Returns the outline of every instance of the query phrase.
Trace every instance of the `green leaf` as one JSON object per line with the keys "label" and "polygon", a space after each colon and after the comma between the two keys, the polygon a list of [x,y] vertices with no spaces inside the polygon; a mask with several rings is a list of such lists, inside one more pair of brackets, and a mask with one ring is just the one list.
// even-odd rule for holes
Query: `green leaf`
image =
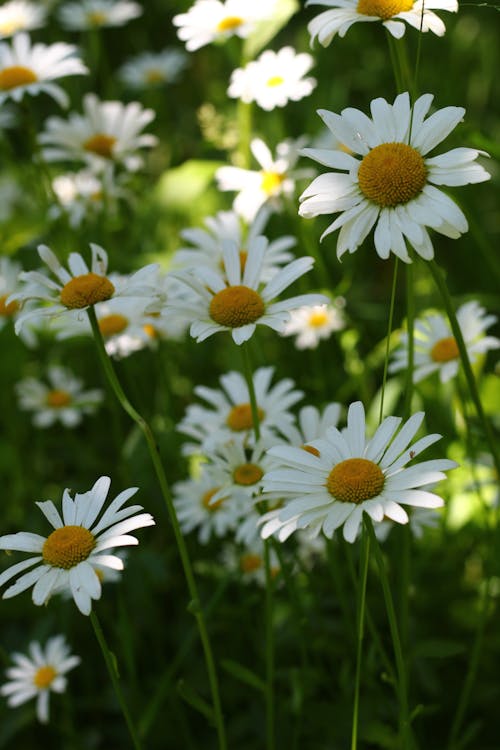
{"label": "green leaf", "polygon": [[264,681],[260,678],[254,672],[232,660],[223,660],[220,665],[229,673],[244,683],[264,693],[266,688]]}
{"label": "green leaf", "polygon": [[461,643],[456,641],[436,639],[430,639],[422,642],[417,645],[414,650],[414,656],[428,658],[448,658],[465,652],[465,646]]}
{"label": "green leaf", "polygon": [[214,715],[212,708],[185,680],[182,679],[177,682],[177,690],[179,694],[187,703],[204,716],[211,724],[215,724]]}
{"label": "green leaf", "polygon": [[275,10],[271,19],[267,19],[258,24],[254,32],[246,38],[243,48],[243,58],[248,61],[254,59],[257,55],[278,33],[288,22],[291,17],[299,10],[299,5],[298,0],[278,0]]}

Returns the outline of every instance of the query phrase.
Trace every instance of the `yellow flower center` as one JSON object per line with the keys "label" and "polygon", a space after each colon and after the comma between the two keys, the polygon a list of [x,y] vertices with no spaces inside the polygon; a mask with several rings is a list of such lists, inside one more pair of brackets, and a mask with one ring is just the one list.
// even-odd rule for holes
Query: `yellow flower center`
{"label": "yellow flower center", "polygon": [[261,171],[261,189],[269,196],[276,194],[279,190],[283,181],[284,181],[286,175],[270,171]]}
{"label": "yellow flower center", "polygon": [[51,533],[44,543],[42,550],[42,556],[45,563],[52,566],[68,570],[88,558],[96,544],[95,536],[87,529],[81,526],[73,525],[68,525],[57,529]]}
{"label": "yellow flower center", "polygon": [[39,689],[45,689],[49,687],[57,675],[56,669],[49,665],[45,665],[38,668],[33,678],[33,682],[35,686]]}
{"label": "yellow flower center", "polygon": [[357,11],[359,14],[371,16],[376,16],[386,20],[400,13],[410,11],[414,4],[414,0],[359,0],[357,6]]}
{"label": "yellow flower center", "polygon": [[256,484],[262,477],[264,472],[262,470],[258,465],[251,463],[245,463],[236,468],[233,473],[233,478],[236,484],[244,486],[250,486]]}
{"label": "yellow flower center", "polygon": [[149,338],[153,339],[157,338],[159,334],[158,333],[157,329],[151,324],[147,323],[143,325],[143,329],[146,334]]}
{"label": "yellow flower center", "polygon": [[7,304],[6,305],[6,300],[9,295],[0,295],[0,316],[9,317],[15,314],[19,309],[19,304],[15,300]]}
{"label": "yellow flower center", "polygon": [[37,75],[30,69],[23,66],[15,65],[7,67],[0,71],[0,90],[7,91],[21,86],[25,86],[35,82],[38,80]]}
{"label": "yellow flower center", "polygon": [[322,310],[312,312],[309,318],[309,325],[314,328],[318,328],[324,326],[328,321],[328,315],[326,311]]}
{"label": "yellow flower center", "polygon": [[55,409],[67,407],[70,404],[72,399],[70,394],[67,391],[56,389],[55,390],[49,391],[46,396],[46,404],[50,407]]}
{"label": "yellow flower center", "polygon": [[148,69],[145,74],[145,78],[146,82],[151,84],[163,82],[166,78],[164,72],[158,69]]}
{"label": "yellow flower center", "polygon": [[213,503],[209,503],[216,492],[220,489],[216,487],[204,493],[202,497],[202,504],[205,509],[211,512],[217,511],[221,506],[227,498],[225,497],[221,498]]}
{"label": "yellow flower center", "polygon": [[60,300],[63,305],[69,309],[82,309],[86,307],[109,299],[113,296],[115,289],[113,284],[104,276],[98,275],[94,273],[88,273],[72,278],[62,289],[60,295]]}
{"label": "yellow flower center", "polygon": [[265,305],[260,295],[254,290],[243,285],[236,285],[227,287],[215,294],[210,303],[209,310],[210,317],[219,325],[231,328],[236,328],[254,323],[265,313]]}
{"label": "yellow flower center", "polygon": [[436,362],[443,363],[459,358],[459,350],[456,341],[454,337],[446,337],[436,342],[432,348],[430,355],[432,360]]}
{"label": "yellow flower center", "polygon": [[[226,422],[230,429],[237,432],[249,430],[253,429],[253,423],[252,412],[250,403],[244,403],[234,406],[231,410],[228,415]],[[258,408],[257,409],[258,418],[260,423],[263,420],[265,413],[262,409]]]}
{"label": "yellow flower center", "polygon": [[305,444],[301,446],[303,450],[315,456],[320,457],[320,451],[316,448],[312,446]]}
{"label": "yellow flower center", "polygon": [[105,13],[98,11],[92,11],[87,14],[87,20],[89,25],[96,26],[100,26],[104,24],[109,19]]}
{"label": "yellow flower center", "polygon": [[129,323],[128,319],[124,316],[118,313],[110,314],[99,319],[98,324],[100,330],[103,337],[109,337],[121,333],[128,327]]}
{"label": "yellow flower center", "polygon": [[242,18],[237,16],[227,16],[220,21],[217,26],[217,31],[223,33],[223,32],[232,31],[242,25],[244,22]]}
{"label": "yellow flower center", "polygon": [[240,567],[243,573],[250,573],[255,571],[262,567],[263,561],[261,557],[256,554],[249,553],[241,556],[240,561]]}
{"label": "yellow flower center", "polygon": [[379,466],[372,461],[362,458],[351,458],[343,461],[334,466],[327,478],[326,486],[330,494],[338,501],[359,504],[380,494],[385,484],[385,477]]}
{"label": "yellow flower center", "polygon": [[281,76],[277,75],[271,77],[267,80],[266,85],[269,87],[276,87],[282,85],[284,82],[284,78]]}
{"label": "yellow flower center", "polygon": [[115,137],[102,133],[97,133],[85,141],[83,145],[84,150],[98,155],[105,158],[111,159],[113,156],[113,147],[117,140]]}
{"label": "yellow flower center", "polygon": [[395,142],[378,145],[374,148],[362,159],[358,173],[359,186],[365,197],[382,207],[392,207],[406,203],[414,198],[421,192],[427,181],[427,171],[423,157],[416,149],[404,143]]}

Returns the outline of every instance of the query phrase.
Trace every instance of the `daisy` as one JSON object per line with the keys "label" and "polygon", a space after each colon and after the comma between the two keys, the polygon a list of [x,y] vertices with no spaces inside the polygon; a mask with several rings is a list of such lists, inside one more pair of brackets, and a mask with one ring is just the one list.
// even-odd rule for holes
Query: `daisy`
{"label": "daisy", "polygon": [[342,38],[355,22],[371,22],[382,21],[383,26],[396,38],[401,38],[405,32],[405,22],[422,32],[431,31],[440,37],[445,34],[445,25],[441,20],[432,10],[458,11],[458,0],[308,0],[305,5],[320,5],[332,8],[321,13],[308,24],[308,30],[311,35],[311,45],[316,38],[322,46],[327,47],[337,33]]}
{"label": "daisy", "polygon": [[60,106],[64,107],[68,106],[68,98],[65,92],[52,81],[63,77],[88,73],[88,69],[78,57],[76,47],[62,42],[50,45],[37,43],[32,46],[29,36],[25,33],[19,33],[13,39],[11,44],[4,42],[0,43],[0,105],[10,98],[17,102],[21,101],[24,94],[35,95],[43,92],[55,99]]}
{"label": "daisy", "polygon": [[88,168],[75,172],[71,172],[59,175],[52,180],[52,187],[58,202],[51,206],[48,213],[50,218],[57,219],[62,215],[66,215],[70,226],[74,229],[80,227],[85,220],[95,220],[96,217],[105,212],[109,215],[116,213],[117,203],[120,198],[125,199],[130,197],[127,191],[114,176],[112,170],[103,170],[98,172]]}
{"label": "daisy", "polygon": [[[209,406],[194,404],[188,407],[186,415],[178,425],[178,430],[191,438],[196,442],[185,445],[183,450],[184,454],[203,453],[212,450],[219,444],[227,442],[238,436],[242,436],[247,444],[253,444],[253,423],[248,386],[242,373],[231,371],[220,378],[221,389],[214,389],[199,385],[194,389],[197,396]],[[253,381],[262,438],[275,434],[286,425],[290,425],[294,419],[289,409],[303,397],[303,392],[294,389],[294,383],[289,377],[271,385],[274,372],[274,367],[260,367],[253,373]]]}
{"label": "daisy", "polygon": [[214,41],[222,41],[234,35],[245,39],[256,27],[257,23],[270,18],[273,14],[276,4],[275,0],[202,0],[197,0],[187,13],[175,15],[172,23],[179,28],[177,32],[179,39],[186,42],[186,50],[193,51]]}
{"label": "daisy", "polygon": [[26,283],[22,290],[13,294],[7,299],[7,303],[34,300],[49,304],[21,313],[14,324],[17,334],[27,319],[52,317],[75,310],[81,311],[100,302],[121,296],[150,298],[155,295],[155,282],[158,266],[153,264],[144,267],[129,277],[122,277],[114,284],[106,274],[108,261],[106,250],[97,245],[90,243],[92,258],[90,268],[79,253],[70,253],[68,260],[68,270],[62,266],[53,252],[45,245],[38,246],[38,254],[58,280],[56,281],[37,271],[22,272],[19,278]]}
{"label": "daisy", "polygon": [[138,544],[137,539],[127,533],[132,530],[153,525],[154,521],[149,513],[137,513],[143,509],[138,505],[122,508],[126,501],[136,493],[138,488],[130,488],[121,492],[110,504],[98,521],[97,519],[104,507],[111,482],[110,477],[104,476],[99,478],[89,491],[76,494],[73,501],[69,489],[64,490],[61,517],[52,500],[36,503],[54,529],[47,537],[27,532],[0,536],[0,549],[11,551],[16,550],[36,554],[10,567],[0,575],[0,587],[28,568],[33,569],[22,575],[6,589],[2,598],[10,598],[33,586],[32,598],[35,605],[44,605],[55,591],[63,587],[70,590],[75,603],[82,614],[90,615],[92,599],[97,600],[101,595],[101,583],[93,564],[119,570],[123,569],[123,560],[109,552],[112,548]]}
{"label": "daisy", "polygon": [[311,170],[293,170],[299,156],[299,149],[305,144],[303,139],[282,141],[276,148],[276,159],[272,154],[268,147],[261,139],[256,138],[251,141],[251,152],[261,167],[258,171],[231,166],[220,167],[216,172],[217,187],[222,191],[239,191],[233,203],[233,209],[248,222],[252,221],[260,207],[265,204],[270,204],[275,209],[279,209],[281,205],[280,199],[282,196],[290,198],[294,192],[296,179],[311,176]]}
{"label": "daisy", "polygon": [[100,101],[96,95],[89,93],[83,99],[83,114],[70,113],[68,120],[57,117],[50,117],[46,123],[46,129],[37,137],[43,146],[43,157],[49,161],[65,161],[70,160],[88,163],[91,166],[102,168],[114,162],[123,165],[128,171],[134,171],[142,166],[142,159],[137,153],[139,149],[156,145],[158,139],[151,134],[141,134],[142,129],[148,125],[156,116],[152,109],[144,109],[139,102],[124,103],[117,101]]}
{"label": "daisy", "polygon": [[276,463],[274,459],[266,453],[270,446],[280,442],[277,437],[262,439],[251,447],[247,446],[244,436],[240,435],[227,442],[220,444],[211,452],[207,454],[210,472],[215,484],[219,488],[212,498],[210,503],[215,503],[221,498],[239,496],[245,501],[242,509],[250,511],[253,507],[252,500],[258,500],[262,487],[262,478]]}
{"label": "daisy", "polygon": [[435,253],[426,226],[454,240],[467,231],[468,225],[464,214],[450,198],[434,185],[454,186],[482,182],[491,177],[475,160],[482,151],[466,148],[458,148],[427,159],[427,154],[453,130],[463,117],[465,110],[460,107],[445,107],[424,120],[434,97],[430,94],[421,95],[411,110],[408,92],[397,96],[392,105],[380,98],[371,102],[372,120],[354,108],[346,109],[339,115],[323,110],[318,112],[336,138],[353,153],[340,149],[304,149],[302,153],[327,166],[346,173],[332,172],[318,176],[300,197],[299,215],[308,218],[322,214],[341,213],[323,234],[322,238],[341,227],[337,245],[337,254],[339,258],[347,251],[353,253],[362,243],[374,226],[374,246],[379,256],[385,260],[391,251],[405,262],[410,262],[406,240],[423,259],[432,259]]}
{"label": "daisy", "polygon": [[167,48],[158,53],[147,52],[141,53],[128,60],[120,69],[118,74],[123,82],[132,89],[143,90],[176,82],[187,64],[187,56],[182,50]]}
{"label": "daisy", "polygon": [[328,429],[325,438],[313,441],[313,445],[319,456],[299,448],[278,445],[269,451],[271,455],[280,460],[282,468],[269,472],[263,479],[264,492],[280,493],[285,500],[283,507],[262,517],[262,534],[264,538],[274,534],[282,541],[297,529],[308,528],[311,536],[316,536],[321,530],[330,539],[336,529],[342,527],[345,540],[351,543],[356,539],[364,511],[378,524],[386,517],[400,524],[408,523],[408,516],[402,505],[430,508],[442,507],[444,501],[435,494],[421,488],[446,478],[443,470],[454,468],[457,464],[449,459],[431,460],[405,468],[405,464],[439,439],[441,435],[431,434],[410,444],[425,418],[423,412],[416,413],[401,426],[402,418],[388,417],[382,422],[371,439],[366,438],[365,413],[360,401],[349,406],[347,427],[341,431],[334,427]]}
{"label": "daisy", "polygon": [[82,381],[73,374],[69,369],[58,366],[50,366],[47,371],[47,378],[48,384],[35,378],[31,377],[22,380],[15,386],[20,408],[33,413],[33,424],[40,428],[48,428],[58,421],[64,426],[70,428],[75,427],[81,423],[83,415],[94,413],[103,400],[104,395],[102,391],[97,389],[84,392]]}
{"label": "daisy", "polygon": [[11,0],[0,7],[0,38],[6,38],[12,36],[21,31],[29,31],[43,26],[46,18],[46,9],[38,4],[33,3],[26,0]]}
{"label": "daisy", "polygon": [[138,3],[127,0],[80,0],[80,2],[68,2],[60,8],[58,14],[61,23],[67,30],[83,31],[100,27],[116,27],[124,25],[142,14],[142,8]]}
{"label": "daisy", "polygon": [[179,310],[182,315],[191,318],[190,334],[199,342],[220,331],[230,331],[234,342],[239,345],[251,338],[258,324],[265,325],[281,333],[289,317],[289,310],[304,304],[322,303],[325,299],[323,295],[311,294],[296,296],[280,302],[274,301],[281,292],[312,268],[315,259],[308,256],[297,259],[276,273],[269,282],[262,285],[261,271],[268,245],[267,238],[260,236],[249,242],[244,270],[241,266],[240,249],[236,243],[229,241],[223,242],[223,274],[208,267],[201,267],[177,274],[177,279],[193,291],[194,295],[183,304],[181,300],[172,305],[172,312]]}
{"label": "daisy", "polygon": [[301,408],[298,415],[297,423],[283,425],[280,429],[290,445],[301,448],[316,455],[319,452],[309,444],[319,438],[325,438],[327,430],[332,427],[337,427],[341,412],[341,405],[336,402],[328,403],[321,411],[316,407],[311,405],[307,405]]}
{"label": "daisy", "polygon": [[[447,382],[458,374],[460,359],[460,353],[447,318],[438,313],[429,313],[424,317],[415,321],[414,332],[414,366],[413,381],[418,382],[434,372],[438,372],[442,383]],[[500,347],[500,339],[493,336],[484,336],[485,331],[497,321],[497,316],[487,314],[485,309],[476,301],[471,301],[462,305],[457,311],[457,318],[470,361],[474,363],[479,355]],[[408,368],[408,334],[404,331],[401,335],[400,347],[394,352],[394,361],[390,364],[389,371],[396,372]]]}
{"label": "daisy", "polygon": [[263,109],[269,111],[277,107],[283,107],[290,101],[297,101],[311,94],[316,85],[316,80],[312,78],[304,78],[314,64],[312,56],[306,53],[297,54],[292,47],[287,46],[276,52],[269,50],[265,50],[258,59],[250,62],[243,68],[239,68],[232,72],[228,93],[229,97],[240,99],[244,102],[249,103],[254,101]]}
{"label": "daisy", "polygon": [[283,336],[296,336],[295,347],[300,350],[317,348],[320,340],[329,338],[332,332],[344,329],[345,323],[340,308],[339,299],[333,304],[306,306],[290,311],[290,319],[286,324],[283,332]]}
{"label": "daisy", "polygon": [[[265,555],[264,543],[258,536],[250,543],[242,546],[226,545],[224,548],[221,556],[223,565],[228,571],[233,573],[241,582],[247,585],[256,584],[263,587],[266,586]],[[279,575],[281,568],[276,551],[272,547],[269,550],[269,557],[271,577],[275,578]]]}
{"label": "daisy", "polygon": [[65,674],[81,663],[81,658],[70,654],[70,649],[62,635],[58,635],[48,639],[44,648],[37,642],[30,642],[28,655],[17,653],[12,654],[12,660],[15,666],[6,669],[6,675],[10,680],[0,687],[0,693],[7,697],[8,706],[16,707],[36,697],[36,712],[38,720],[42,723],[47,723],[49,719],[49,702],[50,692],[63,693],[66,688],[67,682]]}

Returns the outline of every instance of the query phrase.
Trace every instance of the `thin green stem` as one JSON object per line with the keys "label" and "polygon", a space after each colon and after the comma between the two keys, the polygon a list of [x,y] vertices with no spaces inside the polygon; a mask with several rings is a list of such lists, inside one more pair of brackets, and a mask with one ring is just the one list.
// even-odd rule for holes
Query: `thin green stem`
{"label": "thin green stem", "polygon": [[415,309],[414,289],[413,280],[413,263],[409,263],[406,268],[406,290],[407,324],[408,348],[408,365],[406,373],[405,394],[403,413],[403,418],[408,419],[411,414],[411,407],[413,392],[414,360],[414,331]]}
{"label": "thin green stem", "polygon": [[384,397],[388,371],[390,345],[390,341],[393,324],[396,290],[397,285],[398,263],[399,259],[396,257],[394,265],[393,277],[390,302],[388,326],[386,340],[386,346],[382,384],[380,401],[379,422],[382,422],[384,411]]}
{"label": "thin green stem", "polygon": [[403,92],[403,84],[398,55],[396,48],[396,42],[394,38],[390,32],[386,30],[386,35],[388,43],[391,62],[392,67],[394,74],[397,93]]}
{"label": "thin green stem", "polygon": [[243,361],[244,375],[247,383],[249,394],[254,433],[257,442],[260,438],[260,422],[253,378],[253,374],[249,349],[248,342],[244,342],[241,346]]}
{"label": "thin green stem", "polygon": [[97,640],[101,649],[112,684],[129,732],[135,750],[142,750],[142,746],[138,738],[135,727],[126,704],[121,687],[117,668],[114,656],[108,646],[97,616],[94,611],[91,611],[90,618]]}
{"label": "thin green stem", "polygon": [[180,528],[167,479],[154,435],[149,425],[145,420],[130,403],[122,388],[110,359],[106,352],[104,343],[93,307],[87,309],[100,360],[108,380],[118,400],[125,411],[136,423],[141,430],[146,440],[159,485],[173,529],[188,589],[191,599],[189,610],[194,616],[197,622],[200,638],[202,643],[211,690],[215,724],[217,729],[220,750],[226,750],[227,746],[225,728],[220,699],[218,678],[209,637],[193,571],[187,548]]}
{"label": "thin green stem", "polygon": [[352,723],[351,744],[351,750],[357,750],[357,742],[359,718],[360,687],[362,656],[364,633],[365,610],[366,606],[366,593],[370,544],[370,539],[363,527],[362,531],[360,565],[359,574],[357,585],[357,636],[356,659],[355,687],[354,694]]}

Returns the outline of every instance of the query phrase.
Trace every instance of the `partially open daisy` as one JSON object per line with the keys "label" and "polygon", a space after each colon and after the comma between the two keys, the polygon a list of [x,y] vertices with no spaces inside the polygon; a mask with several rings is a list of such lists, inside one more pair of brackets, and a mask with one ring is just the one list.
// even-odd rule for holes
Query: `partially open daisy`
{"label": "partially open daisy", "polygon": [[[406,262],[410,262],[406,240],[423,259],[433,259],[434,251],[427,227],[453,239],[457,238],[468,229],[466,218],[456,204],[434,185],[454,186],[483,182],[491,177],[475,160],[483,152],[468,148],[456,148],[443,154],[428,158],[427,154],[450,133],[462,119],[465,111],[462,107],[445,107],[425,119],[433,99],[431,94],[422,95],[411,108],[408,92],[397,96],[392,105],[380,97],[371,102],[371,119],[358,110],[352,108],[344,109],[340,115],[323,110],[318,113],[344,149],[303,149],[304,154],[337,171],[323,174],[316,178],[300,197],[299,215],[308,218],[323,214],[341,213],[323,234],[322,238],[340,228],[336,252],[339,258],[347,251],[353,253],[362,243],[373,227],[375,249],[380,257],[386,259],[391,251]],[[352,152],[346,153],[345,146]]]}
{"label": "partially open daisy", "polygon": [[187,56],[184,51],[172,48],[168,48],[160,52],[147,52],[141,53],[130,59],[120,68],[119,75],[122,81],[131,88],[139,90],[145,90],[176,82],[187,63]]}
{"label": "partially open daisy", "polygon": [[441,37],[445,32],[445,24],[432,10],[458,11],[458,0],[308,0],[305,5],[319,5],[326,6],[331,9],[322,12],[308,24],[308,30],[311,35],[311,45],[317,37],[320,44],[325,47],[329,45],[335,35],[343,37],[351,26],[357,22],[372,22],[381,21],[384,27],[396,38],[401,38],[405,32],[405,22],[422,32],[431,31]]}
{"label": "partially open daisy", "polygon": [[102,27],[115,27],[124,25],[142,14],[142,8],[139,3],[128,0],[81,0],[77,2],[68,2],[61,6],[58,12],[60,22],[67,30],[87,30]]}
{"label": "partially open daisy", "polygon": [[282,541],[297,529],[306,528],[313,537],[322,530],[327,537],[332,537],[337,528],[343,527],[343,537],[350,542],[355,541],[364,511],[378,524],[386,517],[401,524],[408,523],[408,516],[402,505],[430,508],[442,507],[443,499],[423,488],[445,478],[443,470],[454,468],[457,464],[449,459],[431,460],[405,468],[405,464],[442,437],[434,433],[411,443],[423,421],[424,413],[420,412],[412,416],[403,425],[401,418],[391,417],[384,419],[370,440],[366,436],[365,413],[360,401],[349,406],[347,427],[341,431],[334,427],[328,430],[324,439],[312,441],[318,455],[300,448],[277,446],[271,449],[270,454],[280,461],[282,468],[270,472],[263,478],[264,492],[280,493],[285,500],[283,507],[263,517],[262,537],[266,538],[274,533]]}
{"label": "partially open daisy", "polygon": [[16,707],[36,697],[36,713],[38,720],[42,723],[47,723],[49,719],[49,700],[50,692],[63,693],[67,684],[66,673],[81,663],[80,657],[71,654],[70,649],[62,635],[58,635],[48,639],[44,647],[39,642],[30,642],[29,647],[29,654],[13,653],[12,660],[15,666],[8,668],[5,674],[10,680],[0,687],[0,693],[7,697],[7,702],[10,707]]}
{"label": "partially open daisy", "polygon": [[22,31],[29,31],[44,25],[47,11],[43,6],[34,3],[27,0],[11,0],[0,7],[0,38],[5,38],[10,37]]}
{"label": "partially open daisy", "polygon": [[45,604],[54,592],[60,592],[61,588],[69,589],[78,608],[85,615],[90,614],[92,601],[101,597],[101,582],[93,564],[119,570],[123,570],[123,560],[110,552],[113,548],[138,544],[137,538],[128,534],[133,530],[154,525],[154,521],[150,513],[139,513],[143,508],[138,505],[123,507],[127,500],[135,494],[138,488],[130,488],[121,492],[103,512],[111,481],[109,477],[103,476],[98,479],[89,491],[76,494],[73,501],[69,489],[64,490],[61,516],[52,501],[36,503],[54,529],[47,537],[28,532],[0,536],[0,549],[10,551],[18,550],[35,555],[6,569],[0,576],[0,587],[22,572],[15,583],[10,585],[3,594],[3,598],[11,598],[33,586],[32,598],[35,605]]}
{"label": "partially open daisy", "polygon": [[57,117],[50,117],[46,123],[46,130],[39,135],[39,141],[43,146],[43,157],[49,161],[72,161],[85,162],[93,166],[102,168],[114,163],[120,164],[130,171],[135,171],[143,165],[138,149],[153,147],[158,141],[154,135],[140,133],[156,116],[152,109],[144,109],[139,102],[123,103],[119,101],[101,101],[94,94],[88,93],[83,100],[83,115],[72,112],[67,120]]}
{"label": "partially open daisy", "polygon": [[321,340],[328,339],[334,331],[338,331],[345,327],[344,319],[341,311],[342,303],[306,306],[290,311],[290,318],[283,331],[283,336],[296,336],[295,347],[299,349],[316,348]]}
{"label": "partially open daisy", "polygon": [[306,53],[297,54],[292,47],[287,46],[277,52],[266,50],[255,60],[250,62],[243,68],[239,68],[233,71],[228,90],[229,97],[240,99],[244,102],[249,103],[255,101],[259,107],[268,111],[278,107],[283,107],[290,101],[297,101],[311,94],[316,85],[316,80],[312,78],[304,78],[314,64],[312,56]]}
{"label": "partially open daisy", "polygon": [[60,106],[64,107],[68,106],[68,97],[61,87],[53,83],[53,80],[72,75],[86,74],[88,70],[78,56],[76,47],[62,42],[50,45],[37,43],[32,46],[29,36],[24,32],[16,35],[10,44],[6,42],[0,43],[0,106],[9,98],[19,102],[25,94],[34,95],[41,93],[46,93],[56,100]]}
{"label": "partially open daisy", "polygon": [[320,303],[325,299],[323,295],[311,294],[298,296],[279,302],[274,301],[282,291],[312,268],[315,259],[307,256],[297,259],[279,271],[263,286],[261,273],[268,242],[264,236],[258,236],[248,245],[246,262],[243,271],[241,266],[240,249],[236,243],[227,240],[223,245],[223,258],[224,268],[222,273],[208,267],[202,267],[177,274],[178,280],[193,290],[194,294],[183,306],[181,300],[172,309],[173,313],[177,309],[192,321],[190,333],[199,342],[220,331],[230,331],[235,344],[241,344],[250,338],[258,325],[266,325],[281,332],[289,317],[289,310],[301,305]]}
{"label": "partially open daisy", "polygon": [[128,277],[122,277],[114,284],[107,275],[107,266],[108,260],[106,251],[97,245],[90,243],[92,258],[90,268],[79,253],[70,253],[68,260],[68,269],[62,266],[53,252],[46,245],[39,245],[38,250],[39,256],[47,265],[57,279],[57,282],[38,271],[21,272],[20,277],[25,283],[24,289],[10,296],[6,302],[24,302],[28,300],[36,300],[46,304],[20,314],[16,321],[15,327],[17,333],[27,319],[51,317],[70,311],[81,311],[100,302],[106,301],[118,296],[143,297],[155,296],[155,284],[158,266],[154,263],[144,267]]}
{"label": "partially open daisy", "polygon": [[[446,382],[458,374],[460,362],[460,353],[447,318],[439,313],[429,313],[424,317],[415,319],[414,332],[414,382],[418,382],[434,372],[438,372],[441,382]],[[485,309],[476,301],[471,301],[462,305],[457,311],[457,318],[470,361],[474,363],[479,355],[500,347],[500,339],[493,336],[485,336],[485,331],[497,321],[496,316],[487,314]],[[389,368],[390,373],[408,369],[408,333],[403,331],[399,347],[394,353],[394,359]]]}

